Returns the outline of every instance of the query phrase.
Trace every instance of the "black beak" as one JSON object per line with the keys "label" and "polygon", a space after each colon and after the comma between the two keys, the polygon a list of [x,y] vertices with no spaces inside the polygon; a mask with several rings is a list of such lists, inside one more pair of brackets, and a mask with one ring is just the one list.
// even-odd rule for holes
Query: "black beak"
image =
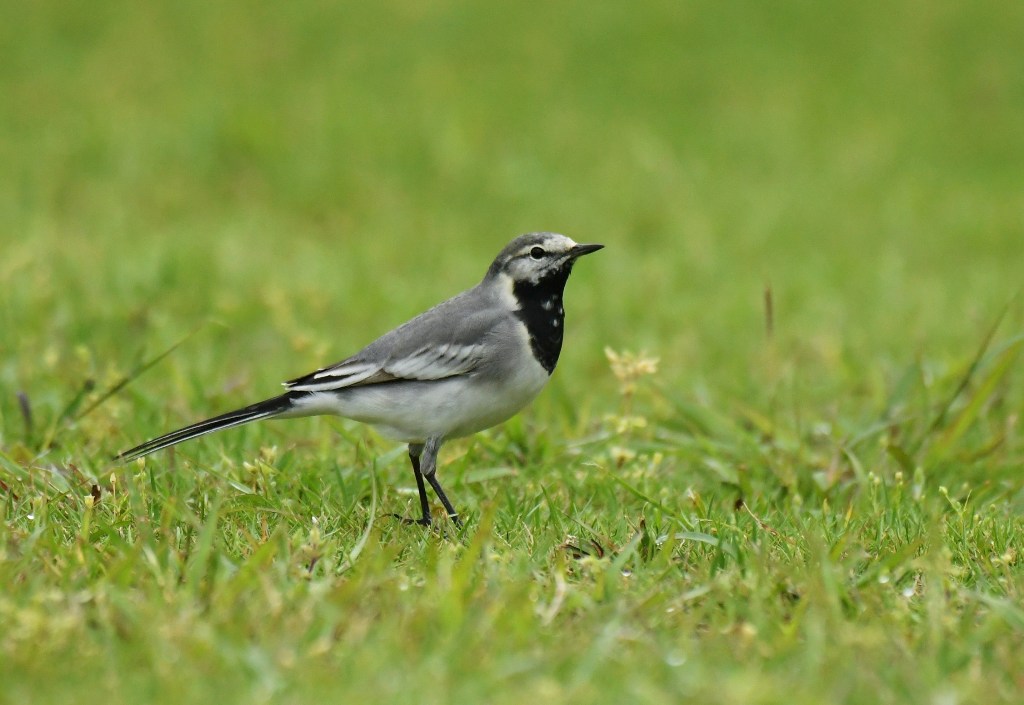
{"label": "black beak", "polygon": [[599,250],[605,247],[601,244],[581,244],[573,247],[570,251],[573,259]]}

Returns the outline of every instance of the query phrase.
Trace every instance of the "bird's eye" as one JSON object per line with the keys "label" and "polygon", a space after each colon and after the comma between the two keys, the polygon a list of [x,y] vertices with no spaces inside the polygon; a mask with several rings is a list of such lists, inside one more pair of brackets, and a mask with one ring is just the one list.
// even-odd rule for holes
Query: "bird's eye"
{"label": "bird's eye", "polygon": [[533,247],[530,253],[531,257],[535,260],[539,260],[543,258],[546,253],[544,249],[540,247]]}

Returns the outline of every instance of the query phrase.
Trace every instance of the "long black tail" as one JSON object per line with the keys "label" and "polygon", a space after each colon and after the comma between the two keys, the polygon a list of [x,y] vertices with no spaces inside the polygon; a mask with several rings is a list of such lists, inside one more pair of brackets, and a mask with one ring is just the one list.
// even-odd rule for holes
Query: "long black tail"
{"label": "long black tail", "polygon": [[296,395],[291,392],[184,427],[148,441],[115,456],[116,461],[127,462],[182,442],[217,431],[278,415],[292,408],[292,400]]}

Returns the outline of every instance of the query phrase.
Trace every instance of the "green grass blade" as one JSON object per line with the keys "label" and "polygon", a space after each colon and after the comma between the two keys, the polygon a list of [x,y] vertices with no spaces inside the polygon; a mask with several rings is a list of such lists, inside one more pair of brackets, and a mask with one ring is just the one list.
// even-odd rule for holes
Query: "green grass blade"
{"label": "green grass blade", "polygon": [[1024,343],[1024,339],[1017,339],[1003,349],[996,359],[990,371],[982,379],[967,405],[959,412],[931,449],[928,455],[930,462],[946,457],[951,449],[963,436],[979,416],[985,404],[1010,372]]}

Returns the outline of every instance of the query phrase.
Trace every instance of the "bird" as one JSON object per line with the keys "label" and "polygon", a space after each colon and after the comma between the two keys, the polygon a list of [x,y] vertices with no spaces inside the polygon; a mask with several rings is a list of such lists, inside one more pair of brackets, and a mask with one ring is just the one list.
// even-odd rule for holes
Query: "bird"
{"label": "bird", "polygon": [[506,421],[533,400],[543,389],[555,369],[562,348],[564,318],[563,291],[577,258],[604,248],[599,244],[579,244],[563,234],[536,231],[515,238],[497,254],[480,283],[407,321],[344,360],[284,383],[285,393],[172,431],[118,454],[115,459],[124,463],[200,436],[264,419],[334,414],[370,425],[384,436],[405,443],[417,485],[421,517],[407,522],[431,526],[432,518],[425,482],[430,485],[454,525],[461,527],[460,517],[437,479],[437,455],[445,440],[468,436]]}

